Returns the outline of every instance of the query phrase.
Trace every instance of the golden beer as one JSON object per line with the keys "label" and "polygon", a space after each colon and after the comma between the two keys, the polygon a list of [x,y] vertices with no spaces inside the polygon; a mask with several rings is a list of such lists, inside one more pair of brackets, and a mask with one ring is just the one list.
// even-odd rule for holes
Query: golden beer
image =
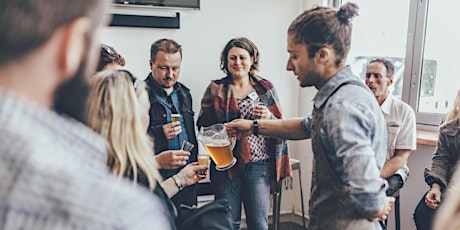
{"label": "golden beer", "polygon": [[[209,164],[209,155],[203,154],[199,154],[198,157],[198,161],[199,165],[204,165],[208,166]],[[201,175],[206,175],[206,171],[199,171],[198,173]]]}
{"label": "golden beer", "polygon": [[182,115],[178,114],[171,114],[172,123],[173,122],[180,121],[180,116]]}
{"label": "golden beer", "polygon": [[234,158],[231,150],[230,143],[227,142],[225,145],[205,145],[205,148],[210,155],[212,159],[215,163],[217,167],[222,168],[226,167],[232,164]]}

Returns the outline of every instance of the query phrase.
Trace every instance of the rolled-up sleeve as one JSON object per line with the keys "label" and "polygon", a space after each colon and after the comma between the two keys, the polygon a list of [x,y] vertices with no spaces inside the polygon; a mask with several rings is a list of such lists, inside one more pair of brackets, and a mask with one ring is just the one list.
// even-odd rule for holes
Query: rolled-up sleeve
{"label": "rolled-up sleeve", "polygon": [[306,132],[307,139],[310,138],[311,138],[311,131],[312,117],[312,113],[310,113],[305,117],[303,118],[302,122],[302,126],[304,130],[305,134]]}
{"label": "rolled-up sleeve", "polygon": [[320,135],[327,155],[333,168],[343,181],[350,186],[351,197],[360,211],[368,213],[374,212],[380,209],[384,203],[386,196],[385,192],[387,187],[386,181],[380,177],[380,171],[385,161],[386,151],[386,141],[383,143],[377,140],[386,140],[386,135],[385,124],[378,114],[376,119],[376,110],[370,109],[364,103],[344,102],[332,104],[328,104],[324,110],[323,125]]}

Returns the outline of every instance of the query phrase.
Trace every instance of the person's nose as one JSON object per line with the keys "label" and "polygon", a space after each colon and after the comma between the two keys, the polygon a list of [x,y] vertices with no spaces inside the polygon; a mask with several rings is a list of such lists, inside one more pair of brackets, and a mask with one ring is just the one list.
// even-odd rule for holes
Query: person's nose
{"label": "person's nose", "polygon": [[235,64],[239,65],[240,63],[241,65],[241,59],[240,58],[236,58],[235,60]]}
{"label": "person's nose", "polygon": [[373,84],[375,79],[371,74],[370,76],[366,77],[366,84]]}
{"label": "person's nose", "polygon": [[375,79],[372,75],[370,78],[369,76],[369,83],[372,84],[374,83]]}
{"label": "person's nose", "polygon": [[172,68],[169,68],[167,72],[167,76],[170,77],[174,76],[174,72]]}
{"label": "person's nose", "polygon": [[293,71],[293,67],[291,62],[289,58],[286,65],[286,70],[291,71]]}

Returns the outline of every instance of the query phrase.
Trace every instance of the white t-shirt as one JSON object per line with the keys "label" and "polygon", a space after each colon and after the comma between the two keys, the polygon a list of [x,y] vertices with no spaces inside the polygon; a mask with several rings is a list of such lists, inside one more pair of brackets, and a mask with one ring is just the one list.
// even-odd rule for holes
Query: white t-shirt
{"label": "white t-shirt", "polygon": [[[415,114],[412,108],[407,104],[389,94],[388,96],[381,106],[382,111],[387,125],[387,132],[388,136],[387,143],[387,160],[393,157],[396,149],[407,149],[416,150],[416,123]],[[409,169],[406,163],[395,173],[401,175],[404,182],[406,181],[409,173]]]}

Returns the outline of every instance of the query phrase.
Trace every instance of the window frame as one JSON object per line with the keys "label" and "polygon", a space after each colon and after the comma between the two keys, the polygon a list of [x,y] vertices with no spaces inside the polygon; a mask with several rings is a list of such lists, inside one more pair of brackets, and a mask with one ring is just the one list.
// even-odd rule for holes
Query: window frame
{"label": "window frame", "polygon": [[436,113],[420,112],[418,111],[419,105],[419,98],[421,87],[421,82],[423,62],[428,11],[429,7],[429,0],[411,0],[409,18],[409,26],[407,36],[406,66],[410,66],[410,68],[405,69],[403,87],[403,95],[402,99],[412,107],[416,114],[416,121],[418,126],[421,127],[432,130],[437,130],[441,118],[443,114]]}

